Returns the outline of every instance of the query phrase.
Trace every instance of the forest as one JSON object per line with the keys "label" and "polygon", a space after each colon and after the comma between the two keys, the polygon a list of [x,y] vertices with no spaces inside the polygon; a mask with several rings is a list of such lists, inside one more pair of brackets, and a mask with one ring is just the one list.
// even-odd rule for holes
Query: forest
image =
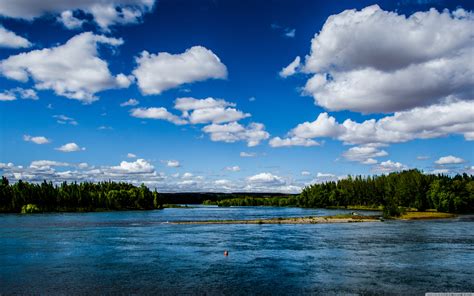
{"label": "forest", "polygon": [[434,209],[440,212],[460,213],[467,212],[474,212],[474,177],[466,174],[453,176],[425,174],[415,169],[385,175],[364,177],[358,176],[340,180],[336,182],[329,182],[307,186],[298,197],[297,205],[301,207],[317,207],[321,208],[333,206],[346,206],[357,205],[374,207],[382,206],[389,216],[398,216],[400,207],[413,208],[422,211],[429,209]]}
{"label": "forest", "polygon": [[137,187],[127,183],[105,182],[93,183],[89,182],[79,183],[63,183],[58,186],[50,182],[45,181],[39,184],[20,181],[10,184],[7,178],[2,177],[0,188],[0,212],[23,213],[46,212],[84,212],[108,210],[144,210],[157,209],[162,207],[162,203],[157,192],[152,192],[144,185]]}
{"label": "forest", "polygon": [[205,201],[204,204],[213,204],[221,206],[292,206],[312,208],[349,207],[374,208],[383,208],[387,216],[398,216],[404,207],[421,211],[432,209],[442,212],[459,213],[474,212],[474,177],[466,174],[453,176],[425,174],[417,170],[407,170],[386,175],[362,177],[362,176],[350,177],[337,181],[310,185],[304,188],[298,196],[259,198],[248,197],[224,199],[217,201]]}
{"label": "forest", "polygon": [[418,170],[407,170],[386,175],[361,177],[361,176],[350,177],[338,181],[310,185],[304,188],[300,194],[292,195],[277,193],[160,193],[152,191],[143,184],[138,187],[127,183],[105,182],[63,183],[58,185],[45,181],[39,184],[20,181],[10,184],[6,178],[2,177],[0,188],[0,212],[14,212],[87,211],[114,210],[145,210],[162,208],[164,204],[199,204],[225,206],[292,206],[310,208],[350,207],[383,208],[385,216],[397,216],[405,208],[421,210],[433,209],[440,212],[461,213],[474,213],[474,176],[465,174],[453,176],[426,174]]}

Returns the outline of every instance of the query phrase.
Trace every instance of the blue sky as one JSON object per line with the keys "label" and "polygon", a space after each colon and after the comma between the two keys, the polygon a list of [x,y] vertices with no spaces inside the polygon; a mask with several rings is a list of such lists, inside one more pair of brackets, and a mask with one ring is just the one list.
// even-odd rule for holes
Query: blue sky
{"label": "blue sky", "polygon": [[474,80],[473,43],[474,5],[468,1],[327,1],[156,1],[150,0],[64,1],[54,0],[42,2],[22,0],[9,5],[0,1],[0,171],[12,180],[95,181],[112,179],[144,184],[162,191],[268,191],[297,192],[308,183],[339,179],[350,174],[378,174],[412,168],[438,173],[473,173],[474,106],[472,102]]}

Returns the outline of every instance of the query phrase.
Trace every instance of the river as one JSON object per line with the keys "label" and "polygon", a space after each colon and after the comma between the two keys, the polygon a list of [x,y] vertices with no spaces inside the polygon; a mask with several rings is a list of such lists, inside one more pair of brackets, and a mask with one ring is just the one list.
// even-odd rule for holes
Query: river
{"label": "river", "polygon": [[[141,211],[92,213],[61,213],[22,215],[6,214],[0,215],[0,294],[24,293],[31,294],[121,294],[262,295],[295,295],[306,294],[329,295],[349,294],[370,295],[422,295],[426,292],[474,292],[474,225],[472,216],[444,220],[422,221],[395,221],[360,223],[293,225],[176,225],[167,222],[189,220],[248,219],[339,214],[347,211],[312,209],[261,207],[239,207],[223,208],[203,207]],[[223,256],[224,249],[229,251],[229,256]],[[357,211],[366,214],[373,214],[369,212]]]}

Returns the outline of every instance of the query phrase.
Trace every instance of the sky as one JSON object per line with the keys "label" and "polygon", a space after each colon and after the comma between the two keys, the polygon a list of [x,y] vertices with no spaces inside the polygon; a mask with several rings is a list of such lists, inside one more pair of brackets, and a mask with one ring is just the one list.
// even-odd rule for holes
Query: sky
{"label": "sky", "polygon": [[0,173],[14,182],[20,179],[31,182],[96,181],[110,180],[144,184],[161,192],[190,191],[249,191],[298,193],[307,184],[336,180],[352,175],[372,175],[417,168],[426,173],[474,174],[474,3],[470,1],[354,1],[130,0],[16,0],[0,0]]}

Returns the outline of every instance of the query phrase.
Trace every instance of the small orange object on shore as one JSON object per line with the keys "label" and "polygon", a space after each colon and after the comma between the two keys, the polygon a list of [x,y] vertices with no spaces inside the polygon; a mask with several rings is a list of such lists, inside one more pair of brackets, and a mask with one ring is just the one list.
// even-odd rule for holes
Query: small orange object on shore
{"label": "small orange object on shore", "polygon": [[224,252],[224,256],[228,256],[228,251],[226,249]]}

